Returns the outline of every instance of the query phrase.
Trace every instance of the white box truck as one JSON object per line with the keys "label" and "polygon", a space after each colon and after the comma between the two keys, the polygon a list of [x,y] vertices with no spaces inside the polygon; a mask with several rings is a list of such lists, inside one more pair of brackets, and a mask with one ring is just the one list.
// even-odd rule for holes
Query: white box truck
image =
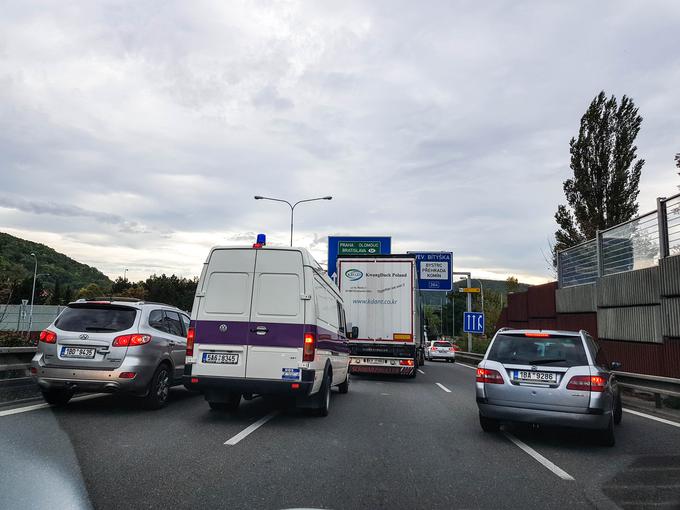
{"label": "white box truck", "polygon": [[371,257],[362,256],[340,257],[337,261],[338,284],[344,301],[350,333],[350,373],[397,374],[416,378],[418,367],[424,360],[422,319],[415,260],[412,255],[376,255]]}

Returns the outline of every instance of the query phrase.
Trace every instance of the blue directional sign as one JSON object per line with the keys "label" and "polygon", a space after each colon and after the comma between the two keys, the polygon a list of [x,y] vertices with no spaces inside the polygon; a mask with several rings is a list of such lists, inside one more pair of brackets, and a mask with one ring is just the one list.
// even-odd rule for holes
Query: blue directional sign
{"label": "blue directional sign", "polygon": [[328,236],[328,273],[332,278],[336,272],[336,262],[338,257],[349,255],[363,255],[368,256],[391,253],[391,237],[386,237]]}
{"label": "blue directional sign", "polygon": [[452,252],[408,252],[414,254],[416,258],[416,266],[418,277],[419,289],[430,291],[452,291],[452,278],[453,256]]}
{"label": "blue directional sign", "polygon": [[478,312],[464,312],[463,323],[463,331],[466,333],[475,333],[484,334],[484,313]]}

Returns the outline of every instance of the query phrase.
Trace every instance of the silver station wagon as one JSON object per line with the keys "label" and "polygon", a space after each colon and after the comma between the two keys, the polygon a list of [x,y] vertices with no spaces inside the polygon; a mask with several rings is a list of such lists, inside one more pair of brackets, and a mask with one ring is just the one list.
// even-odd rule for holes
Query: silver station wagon
{"label": "silver station wagon", "polygon": [[595,430],[604,445],[612,446],[615,442],[614,425],[621,421],[622,411],[620,391],[614,375],[610,370],[620,368],[620,363],[607,363],[596,343],[587,332],[521,330],[501,329],[495,336],[477,370],[476,393],[481,428],[487,432],[498,431],[502,421],[517,422],[581,428]]}
{"label": "silver station wagon", "polygon": [[167,400],[170,386],[180,384],[184,368],[186,341],[189,317],[179,309],[165,304],[144,302],[133,299],[115,298],[109,301],[100,299],[91,301],[81,300],[69,304],[49,327],[41,333],[37,351],[32,361],[31,371],[47,402],[56,405],[65,405],[77,391],[94,392],[123,392],[143,397],[147,408],[155,409],[163,407]]}

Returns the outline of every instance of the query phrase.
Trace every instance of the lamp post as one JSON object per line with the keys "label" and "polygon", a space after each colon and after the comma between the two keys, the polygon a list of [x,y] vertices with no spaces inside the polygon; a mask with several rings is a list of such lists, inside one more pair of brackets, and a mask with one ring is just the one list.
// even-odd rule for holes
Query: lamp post
{"label": "lamp post", "polygon": [[285,203],[290,207],[291,211],[290,234],[290,246],[293,246],[293,237],[294,215],[294,210],[296,206],[300,204],[305,202],[309,202],[321,200],[331,200],[333,196],[328,196],[316,198],[301,200],[292,204],[286,200],[275,198],[260,196],[258,195],[253,197],[256,200],[267,200]]}
{"label": "lamp post", "polygon": [[33,252],[29,255],[34,258],[35,263],[34,268],[34,272],[32,289],[30,306],[29,319],[29,324],[27,333],[30,337],[30,335],[32,324],[33,315],[34,299],[36,283],[37,273],[37,257]]}
{"label": "lamp post", "polygon": [[127,281],[127,275],[126,277],[128,270],[128,268],[124,268],[124,281]]}

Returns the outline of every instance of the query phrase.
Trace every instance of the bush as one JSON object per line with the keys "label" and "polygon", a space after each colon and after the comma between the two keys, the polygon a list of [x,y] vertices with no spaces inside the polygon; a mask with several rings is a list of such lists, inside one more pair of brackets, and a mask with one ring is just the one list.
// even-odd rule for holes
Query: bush
{"label": "bush", "polygon": [[0,347],[14,347],[35,346],[35,342],[31,340],[26,338],[25,334],[22,335],[21,333],[12,331],[0,331]]}

